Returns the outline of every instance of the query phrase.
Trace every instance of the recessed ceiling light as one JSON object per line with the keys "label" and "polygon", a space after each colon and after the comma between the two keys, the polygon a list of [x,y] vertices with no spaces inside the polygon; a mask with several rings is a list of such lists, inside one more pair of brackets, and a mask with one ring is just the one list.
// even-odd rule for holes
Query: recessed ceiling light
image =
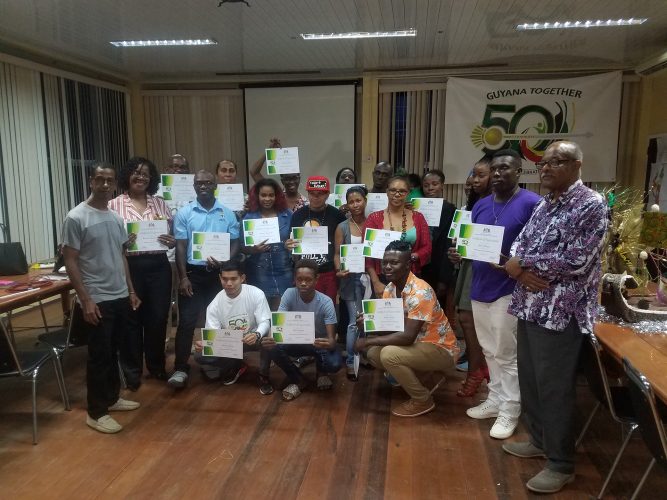
{"label": "recessed ceiling light", "polygon": [[173,46],[193,46],[216,45],[219,43],[214,39],[209,39],[182,39],[160,40],[138,40],[116,41],[109,42],[116,47],[150,47]]}
{"label": "recessed ceiling light", "polygon": [[555,29],[583,28],[606,27],[614,27],[623,26],[640,25],[646,22],[648,18],[632,18],[628,19],[588,20],[582,21],[546,22],[524,23],[516,26],[516,30],[532,30]]}
{"label": "recessed ceiling light", "polygon": [[372,38],[399,37],[415,37],[417,33],[415,29],[409,29],[405,30],[386,31],[368,32],[357,32],[335,33],[321,33],[299,34],[305,40],[316,40],[339,39],[349,39]]}

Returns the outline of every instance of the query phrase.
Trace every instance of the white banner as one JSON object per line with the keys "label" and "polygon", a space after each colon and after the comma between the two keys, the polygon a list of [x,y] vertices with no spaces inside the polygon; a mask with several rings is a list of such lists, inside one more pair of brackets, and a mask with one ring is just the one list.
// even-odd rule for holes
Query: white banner
{"label": "white banner", "polygon": [[485,154],[508,148],[514,149],[524,158],[521,182],[540,182],[534,162],[540,160],[548,145],[558,140],[570,140],[579,144],[584,154],[582,176],[584,181],[607,182],[615,180],[622,79],[621,71],[587,77],[553,80],[527,81],[493,81],[450,78],[447,82],[444,170],[449,183],[464,183],[474,164]]}

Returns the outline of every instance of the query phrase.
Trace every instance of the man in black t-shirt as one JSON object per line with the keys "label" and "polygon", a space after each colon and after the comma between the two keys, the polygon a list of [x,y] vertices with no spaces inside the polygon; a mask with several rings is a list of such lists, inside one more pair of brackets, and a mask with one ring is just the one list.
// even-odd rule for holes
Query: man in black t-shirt
{"label": "man in black t-shirt", "polygon": [[[346,219],[342,212],[326,203],[330,190],[330,183],[327,177],[321,176],[310,176],[306,183],[309,205],[296,210],[292,216],[290,228],[299,227],[311,227],[326,226],[328,234],[328,252],[324,254],[299,255],[298,258],[313,259],[318,265],[319,275],[316,290],[330,297],[335,304],[337,292],[337,284],[334,266],[334,235],[337,225]],[[297,246],[297,241],[290,239],[285,244],[287,248],[291,250]]]}

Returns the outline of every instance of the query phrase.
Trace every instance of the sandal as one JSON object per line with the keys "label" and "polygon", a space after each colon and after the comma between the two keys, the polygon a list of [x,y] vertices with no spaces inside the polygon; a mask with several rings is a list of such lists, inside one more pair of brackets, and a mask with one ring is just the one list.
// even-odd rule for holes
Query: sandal
{"label": "sandal", "polygon": [[317,378],[317,389],[321,391],[328,390],[332,389],[333,385],[332,381],[328,376],[324,375],[318,375]]}
{"label": "sandal", "polygon": [[470,397],[476,394],[482,382],[485,380],[489,382],[488,367],[483,367],[471,372],[469,371],[465,380],[461,388],[457,392],[457,396],[462,397]]}
{"label": "sandal", "polygon": [[273,393],[274,389],[271,383],[270,382],[269,377],[264,375],[259,375],[259,390],[262,395],[269,395]]}
{"label": "sandal", "polygon": [[296,384],[289,384],[282,392],[282,396],[283,400],[287,401],[291,401],[295,399],[301,395],[301,388]]}
{"label": "sandal", "polygon": [[352,368],[348,368],[347,371],[346,375],[349,381],[357,382],[358,380],[358,376],[354,373],[354,369]]}

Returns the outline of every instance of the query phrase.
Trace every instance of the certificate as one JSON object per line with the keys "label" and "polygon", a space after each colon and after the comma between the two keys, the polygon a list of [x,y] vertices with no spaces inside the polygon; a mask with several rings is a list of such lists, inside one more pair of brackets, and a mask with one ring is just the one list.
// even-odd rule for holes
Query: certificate
{"label": "certificate", "polygon": [[368,193],[367,198],[366,215],[376,211],[380,211],[386,209],[388,205],[388,198],[386,193]]}
{"label": "certificate", "polygon": [[472,222],[472,212],[465,210],[457,209],[454,214],[450,228],[448,234],[448,238],[452,239],[457,237],[458,233],[458,228],[460,224]]}
{"label": "certificate", "polygon": [[202,355],[228,358],[243,359],[243,346],[242,339],[245,332],[241,330],[215,329],[202,329]]}
{"label": "certificate", "polygon": [[444,199],[440,198],[413,198],[412,203],[413,209],[422,213],[428,225],[429,226],[439,227]]}
{"label": "certificate", "polygon": [[314,312],[285,311],[283,312],[273,312],[271,322],[271,334],[275,342],[287,344],[313,344],[315,339]]}
{"label": "certificate", "polygon": [[196,199],[196,193],[194,189],[194,174],[161,174],[161,182],[162,196],[166,202],[180,203],[182,205],[190,202]]}
{"label": "certificate", "polygon": [[399,231],[394,231],[382,229],[374,229],[368,228],[365,230],[363,256],[379,259],[382,259],[384,254],[385,249],[388,244],[393,241],[401,240],[402,233]]}
{"label": "certificate", "polygon": [[285,148],[268,148],[265,150],[266,154],[267,170],[269,175],[279,174],[300,173],[299,166],[298,147],[289,147]]}
{"label": "certificate", "polygon": [[137,235],[134,243],[128,247],[128,252],[149,251],[163,251],[169,248],[165,245],[161,244],[158,240],[158,236],[170,233],[167,220],[151,220],[143,221],[128,222],[126,225],[128,233],[134,233]]}
{"label": "certificate", "polygon": [[266,218],[243,220],[244,244],[247,246],[252,246],[266,241],[266,244],[277,243],[281,243],[281,240],[279,230],[279,220],[276,216],[270,218]]}
{"label": "certificate", "polygon": [[340,269],[344,271],[348,271],[352,273],[365,273],[365,259],[363,254],[364,244],[342,244],[340,247]]}
{"label": "certificate", "polygon": [[489,225],[471,223],[460,225],[456,244],[458,253],[464,258],[498,264],[500,263],[500,258],[504,232],[504,227]]}
{"label": "certificate", "polygon": [[213,232],[192,232],[192,244],[191,259],[195,261],[206,261],[208,257],[212,257],[218,261],[222,262],[230,260],[230,237],[229,233]]}
{"label": "certificate", "polygon": [[334,191],[328,196],[327,203],[339,209],[341,206],[346,204],[346,194],[349,189],[354,186],[366,186],[363,184],[335,184],[334,187]]}
{"label": "certificate", "polygon": [[243,188],[243,184],[218,184],[215,193],[217,200],[232,211],[240,211],[244,209],[244,204],[245,202]]}
{"label": "certificate", "polygon": [[315,227],[296,227],[292,228],[292,232],[291,239],[298,240],[299,244],[293,251],[293,255],[328,254],[329,243],[328,242],[328,226],[317,226]]}
{"label": "certificate", "polygon": [[404,331],[404,320],[403,301],[400,297],[395,299],[371,299],[362,301],[363,310],[364,328],[365,332],[368,333],[379,331]]}

